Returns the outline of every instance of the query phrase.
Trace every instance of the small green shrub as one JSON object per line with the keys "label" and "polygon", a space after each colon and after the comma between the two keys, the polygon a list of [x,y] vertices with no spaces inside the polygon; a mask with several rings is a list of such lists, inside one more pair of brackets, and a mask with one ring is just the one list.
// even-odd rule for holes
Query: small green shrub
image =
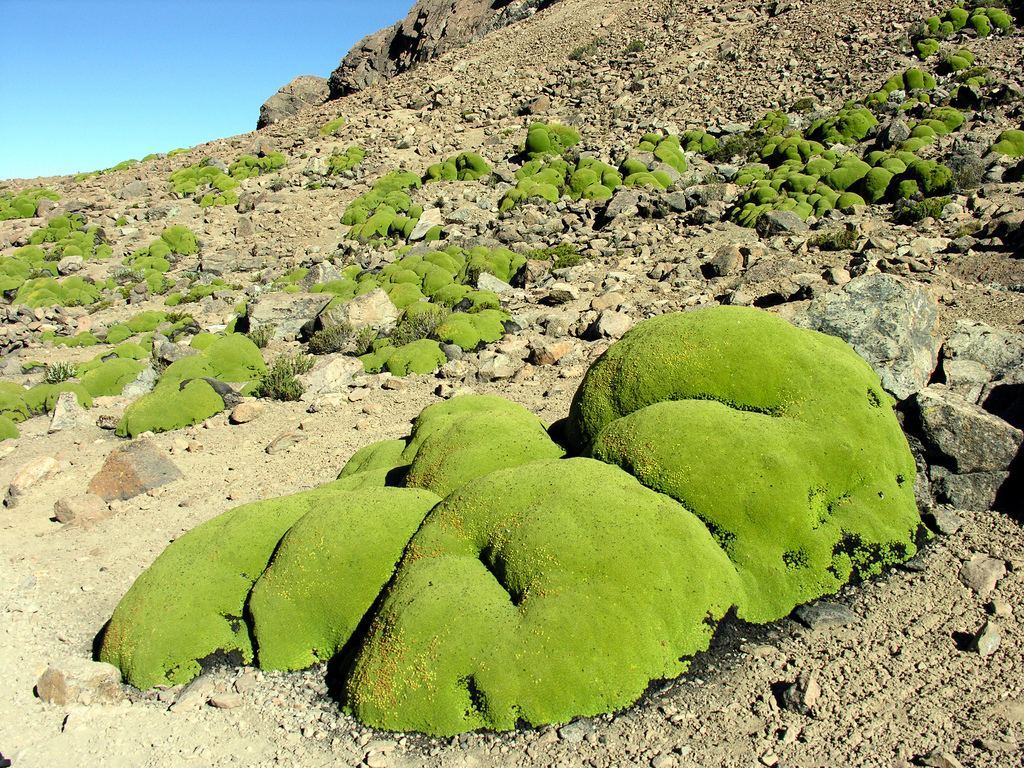
{"label": "small green shrub", "polygon": [[341,127],[345,124],[346,120],[343,116],[339,116],[323,125],[319,131],[321,137],[325,137],[337,134]]}
{"label": "small green shrub", "polygon": [[264,324],[253,328],[246,334],[255,345],[260,349],[265,349],[273,338],[275,329],[275,325],[271,324]]}
{"label": "small green shrub", "polygon": [[304,391],[303,385],[298,381],[297,377],[310,371],[314,363],[313,359],[309,356],[297,353],[292,355],[278,357],[267,371],[260,379],[256,387],[256,394],[261,397],[285,401],[299,401]]}
{"label": "small green shrub", "polygon": [[451,312],[446,307],[422,303],[409,306],[390,335],[390,339],[397,348],[419,340],[435,337],[436,331],[446,320]]}
{"label": "small green shrub", "polygon": [[244,155],[229,166],[229,172],[232,177],[239,180],[251,178],[284,168],[287,161],[285,156],[279,152],[270,152],[260,158],[254,155]]}
{"label": "small green shrub", "polygon": [[45,372],[45,382],[48,384],[58,384],[74,378],[77,374],[77,367],[72,363],[62,361],[46,365]]}
{"label": "small green shrub", "polygon": [[365,157],[365,150],[361,147],[357,145],[351,145],[344,152],[334,153],[328,161],[328,173],[331,175],[336,175],[353,169],[361,163]]}
{"label": "small green shrub", "polygon": [[626,46],[625,51],[627,53],[638,53],[644,51],[646,48],[646,43],[642,40],[638,39],[634,39]]}
{"label": "small green shrub", "polygon": [[943,209],[952,199],[948,197],[939,197],[937,198],[928,198],[919,201],[901,200],[894,205],[893,214],[894,222],[902,224],[915,224],[927,218],[941,219]]}
{"label": "small green shrub", "polygon": [[599,37],[574,49],[568,55],[568,59],[572,61],[581,61],[596,53],[606,42],[605,37]]}
{"label": "small green shrub", "polygon": [[577,266],[582,262],[583,258],[577,249],[571,243],[562,243],[557,246],[534,250],[528,253],[528,257],[533,260],[551,261],[551,271]]}
{"label": "small green shrub", "polygon": [[841,251],[851,249],[858,238],[860,234],[856,227],[848,226],[842,228],[829,230],[814,234],[807,243],[824,251]]}

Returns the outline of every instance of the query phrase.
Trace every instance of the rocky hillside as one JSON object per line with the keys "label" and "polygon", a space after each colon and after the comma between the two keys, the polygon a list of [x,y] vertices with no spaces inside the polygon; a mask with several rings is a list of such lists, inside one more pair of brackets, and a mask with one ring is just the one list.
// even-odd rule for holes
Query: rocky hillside
{"label": "rocky hillside", "polygon": [[[262,130],[70,177],[0,182],[0,487],[6,487],[0,604],[11,641],[1,653],[3,752],[20,767],[142,751],[158,766],[192,756],[205,764],[558,765],[1012,765],[1024,740],[1024,650],[1020,630],[1024,400],[1024,24],[1019,5],[879,2],[682,5],[668,0],[560,0],[554,3],[418,3],[404,21],[361,42],[326,83],[302,78],[265,111]],[[683,311],[746,307],[843,340],[871,366],[868,400],[892,419],[899,446],[854,427],[835,441],[893,465],[909,461],[890,497],[905,497],[926,528],[866,547],[894,519],[863,516],[830,554],[847,553],[858,568],[815,571],[813,595],[727,620],[685,676],[623,700],[596,718],[534,717],[535,730],[434,739],[396,735],[365,726],[407,721],[371,711],[373,698],[347,670],[320,663],[289,674],[244,665],[250,637],[269,630],[241,604],[214,616],[239,641],[238,656],[183,655],[199,677],[153,680],[99,632],[113,615],[116,640],[137,630],[114,610],[136,578],[182,533],[236,506],[315,488],[363,465],[385,476],[404,465],[351,457],[375,439],[396,446],[421,410],[495,394],[525,406],[508,429],[552,459],[568,450],[620,466],[678,501],[693,501],[705,483],[667,490],[637,462],[585,432],[573,394],[601,358]],[[690,468],[718,489],[737,485],[740,453]],[[831,513],[871,471],[862,469],[806,498]],[[391,675],[364,626],[342,647]],[[436,466],[417,487],[443,498],[466,479],[444,486]],[[736,557],[729,530],[709,526],[715,552]],[[732,409],[767,419],[786,406],[774,401]],[[825,352],[820,370],[792,363],[791,378],[833,375]],[[153,616],[194,590],[173,582]],[[816,559],[792,546],[786,567],[820,567]],[[743,383],[777,375],[768,364],[734,375]],[[480,446],[502,430],[478,424]],[[474,713],[485,694],[465,683]],[[834,592],[856,574],[878,578]],[[400,448],[415,463],[415,431]]]}

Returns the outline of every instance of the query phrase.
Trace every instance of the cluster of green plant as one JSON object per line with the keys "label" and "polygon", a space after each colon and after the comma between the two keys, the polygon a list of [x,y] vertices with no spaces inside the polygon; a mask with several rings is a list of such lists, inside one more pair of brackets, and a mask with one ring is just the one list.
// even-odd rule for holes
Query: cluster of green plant
{"label": "cluster of green plant", "polygon": [[423,178],[424,183],[439,181],[475,181],[485,178],[490,175],[491,169],[488,163],[479,154],[472,152],[463,152],[442,162],[431,165],[427,170]]}
{"label": "cluster of green plant", "polygon": [[539,726],[619,710],[639,699],[654,680],[675,678],[709,645],[719,620],[731,611],[749,623],[769,623],[810,602],[913,556],[924,533],[914,498],[915,463],[888,397],[871,368],[838,338],[795,328],[777,316],[750,308],[718,307],[646,320],[613,346],[586,373],[556,444],[542,421],[521,406],[491,395],[464,395],[430,406],[417,417],[408,438],[377,443],[356,451],[335,481],[302,494],[238,507],[178,538],[133,585],[115,610],[100,643],[99,658],[120,668],[126,681],[141,688],[184,684],[201,673],[205,659],[234,655],[268,670],[297,670],[334,659],[346,709],[374,728],[449,736],[471,730]]}
{"label": "cluster of green plant", "polygon": [[640,39],[634,39],[626,46],[625,51],[627,53],[638,53],[644,51],[646,48],[646,43]]}
{"label": "cluster of green plant", "polygon": [[527,257],[532,260],[551,261],[551,271],[577,266],[582,262],[583,258],[575,246],[570,243],[563,243],[556,246],[533,250],[528,253]]}
{"label": "cluster of green plant", "polygon": [[122,161],[110,167],[105,169],[76,174],[73,178],[77,183],[87,179],[109,174],[132,168],[140,164],[159,159],[170,158],[189,151],[187,148],[177,148],[164,153],[149,153],[140,160],[130,159]]}
{"label": "cluster of green plant", "polygon": [[355,145],[351,145],[343,152],[333,153],[328,162],[328,173],[332,175],[336,175],[346,171],[350,171],[360,164],[365,159],[365,151],[361,146]]}
{"label": "cluster of green plant", "polygon": [[565,125],[537,122],[529,125],[526,139],[521,149],[521,155],[526,159],[533,160],[547,157],[553,155],[562,155],[579,143],[580,139],[579,133],[573,128]]}
{"label": "cluster of green plant", "polygon": [[362,242],[408,238],[422,214],[422,206],[413,204],[409,191],[423,186],[420,177],[408,171],[398,170],[390,173],[377,180],[371,190],[356,198],[346,209],[342,217],[342,223],[351,227],[348,236]]}
{"label": "cluster of green plant", "polygon": [[345,322],[331,322],[317,330],[310,336],[308,343],[308,349],[311,354],[318,355],[344,353],[360,356],[367,354],[378,335],[374,329],[369,327],[354,329]]}
{"label": "cluster of green plant", "polygon": [[74,393],[80,405],[85,408],[91,408],[93,404],[93,397],[81,383],[65,380],[58,383],[41,383],[28,388],[12,382],[0,382],[0,417],[17,424],[37,415],[52,413],[59,395],[66,392]]}
{"label": "cluster of green plant", "polygon": [[242,394],[252,394],[267,369],[259,350],[253,342],[243,334],[231,333],[223,335],[200,333],[192,338],[191,345],[198,353],[173,362],[164,369],[153,391],[137,400],[127,408],[115,431],[121,437],[134,437],[144,432],[165,432],[200,423],[225,409],[224,401],[212,382],[243,384]]}
{"label": "cluster of green plant", "polygon": [[266,348],[272,340],[276,326],[272,324],[263,324],[249,329],[246,334],[251,341],[261,350]]}
{"label": "cluster of green plant", "polygon": [[186,197],[192,197],[201,207],[237,205],[238,201],[237,189],[240,182],[215,166],[205,162],[181,168],[171,173],[170,180],[174,193]]}
{"label": "cluster of green plant", "polygon": [[924,60],[936,54],[940,48],[940,42],[954,37],[969,27],[978,37],[987,37],[992,34],[1008,34],[1014,30],[1013,18],[1005,9],[986,2],[958,2],[942,14],[929,17],[924,21],[919,32],[913,36],[914,48],[919,58]]}
{"label": "cluster of green plant", "polygon": [[245,154],[240,157],[229,166],[229,172],[232,177],[238,180],[251,178],[283,168],[287,162],[286,158],[282,153],[274,151],[261,156]]}
{"label": "cluster of green plant", "polygon": [[70,214],[51,217],[45,226],[32,233],[29,238],[29,245],[45,245],[50,252],[49,257],[58,260],[64,257],[76,255],[85,258],[105,259],[111,256],[112,250],[106,242],[102,229],[97,226],[87,226],[85,217],[79,214]]}
{"label": "cluster of green plant", "polygon": [[304,387],[297,377],[309,372],[314,364],[313,358],[297,352],[296,354],[283,355],[275,359],[271,367],[262,374],[255,388],[255,394],[260,397],[284,401],[298,401],[304,392]]}
{"label": "cluster of green plant", "polygon": [[1020,130],[1016,129],[1009,129],[1000,134],[991,148],[991,152],[1011,157],[1024,157],[1024,129]]}
{"label": "cluster of green plant", "polygon": [[323,125],[319,131],[321,137],[325,137],[335,135],[345,123],[346,121],[343,116],[339,116]]}
{"label": "cluster of green plant", "polygon": [[75,378],[77,374],[77,367],[72,363],[65,361],[60,361],[45,365],[45,370],[44,381],[48,384],[59,384],[69,380]]}
{"label": "cluster of green plant", "polygon": [[894,208],[894,222],[904,224],[915,224],[927,218],[940,219],[945,206],[951,202],[951,197],[941,197],[939,198],[926,198],[922,200],[901,200]]}
{"label": "cluster of green plant", "polygon": [[598,37],[587,43],[581,45],[571,51],[568,55],[568,59],[572,61],[581,61],[595,54],[607,42],[604,37]]}
{"label": "cluster of green plant", "polygon": [[818,232],[808,239],[808,245],[824,251],[837,251],[850,250],[860,236],[859,230],[855,226],[850,225]]}
{"label": "cluster of green plant", "polygon": [[380,287],[403,313],[396,328],[388,335],[379,337],[354,335],[346,328],[325,328],[311,339],[310,351],[320,354],[341,351],[358,354],[368,372],[387,370],[396,375],[433,372],[445,359],[438,342],[454,344],[468,351],[502,338],[508,315],[501,310],[498,296],[492,292],[473,288],[480,275],[486,272],[506,281],[512,280],[526,262],[526,257],[503,248],[491,249],[481,246],[468,250],[451,246],[423,255],[407,254],[378,270],[363,270],[355,265],[345,268],[340,279],[313,286],[311,291],[335,296],[328,308],[336,308],[357,297]]}
{"label": "cluster of green plant", "polygon": [[[854,206],[945,195],[953,189],[953,173],[947,166],[919,156],[918,152],[941,137],[962,127],[966,117],[954,107],[930,105],[929,93],[937,85],[932,75],[913,68],[889,78],[882,88],[859,102],[850,101],[835,114],[815,120],[805,133],[792,129],[784,113],[771,112],[749,130],[751,155],[736,177],[736,184],[748,187],[729,213],[731,220],[746,226],[754,226],[761,215],[770,210],[790,211],[805,219],[835,209],[844,210]],[[878,121],[871,109],[883,109],[898,90],[910,96],[899,108],[913,109],[921,119],[910,119],[911,137],[897,148],[877,151],[862,145]]]}
{"label": "cluster of green plant", "polygon": [[167,295],[164,302],[166,306],[171,307],[197,302],[212,295],[218,291],[234,289],[236,287],[229,284],[219,277],[215,277],[207,281],[195,282],[184,292],[176,291]]}
{"label": "cluster of green plant", "polygon": [[176,259],[182,256],[190,256],[199,253],[199,243],[194,233],[183,225],[173,225],[164,229],[160,237],[145,247],[136,250],[124,258],[123,263],[133,271],[132,277],[139,277],[138,282],[146,282],[150,294],[157,295],[165,293],[172,284],[165,276]]}
{"label": "cluster of green plant", "polygon": [[0,194],[0,221],[35,217],[38,209],[39,201],[43,199],[58,200],[60,196],[54,191],[43,188],[33,188],[14,193],[6,193]]}
{"label": "cluster of green plant", "polygon": [[540,199],[556,203],[563,195],[575,200],[584,199],[600,201],[609,199],[617,188],[623,184],[622,174],[612,166],[592,157],[584,157],[574,160],[561,157],[529,160],[516,172],[517,184],[503,195],[499,203],[499,210],[505,212],[530,199]]}

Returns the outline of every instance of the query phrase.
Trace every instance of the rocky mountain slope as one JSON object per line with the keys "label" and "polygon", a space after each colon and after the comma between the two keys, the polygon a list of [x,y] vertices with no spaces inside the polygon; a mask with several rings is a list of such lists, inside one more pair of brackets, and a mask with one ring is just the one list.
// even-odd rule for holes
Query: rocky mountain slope
{"label": "rocky mountain slope", "polygon": [[[253,132],[82,176],[0,182],[0,351],[0,487],[9,487],[0,519],[5,575],[0,583],[6,642],[1,652],[0,751],[18,766],[65,765],[89,756],[114,764],[229,764],[504,765],[1015,765],[1024,739],[1021,612],[1024,266],[1024,20],[998,9],[942,3],[790,2],[682,6],[670,1],[561,0],[532,15],[512,4],[418,5],[404,22],[369,39],[331,76],[333,96]],[[916,497],[934,540],[907,564],[766,627],[728,624],[690,672],[619,713],[536,730],[438,740],[372,731],[339,711],[325,666],[287,674],[220,665],[185,686],[139,692],[91,661],[94,641],[125,591],[173,538],[239,504],[308,489],[333,479],[356,450],[375,439],[400,438],[422,408],[466,392],[502,394],[550,423],[565,415],[582,376],[609,345],[643,319],[716,305],[755,306],[844,339],[870,363],[891,396],[917,462]]]}

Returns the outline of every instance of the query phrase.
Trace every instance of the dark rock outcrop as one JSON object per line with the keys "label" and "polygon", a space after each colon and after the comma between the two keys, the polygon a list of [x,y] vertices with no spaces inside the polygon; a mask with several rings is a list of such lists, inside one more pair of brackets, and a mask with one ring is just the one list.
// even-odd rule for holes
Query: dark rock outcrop
{"label": "dark rock outcrop", "polygon": [[319,105],[328,99],[328,79],[320,77],[305,75],[297,77],[283,87],[273,95],[261,106],[257,129],[276,123],[306,107]]}
{"label": "dark rock outcrop", "polygon": [[525,18],[558,0],[418,0],[405,18],[391,27],[379,31],[362,39],[344,58],[330,76],[330,98],[338,98],[388,79],[446,51],[481,38],[490,32]]}

